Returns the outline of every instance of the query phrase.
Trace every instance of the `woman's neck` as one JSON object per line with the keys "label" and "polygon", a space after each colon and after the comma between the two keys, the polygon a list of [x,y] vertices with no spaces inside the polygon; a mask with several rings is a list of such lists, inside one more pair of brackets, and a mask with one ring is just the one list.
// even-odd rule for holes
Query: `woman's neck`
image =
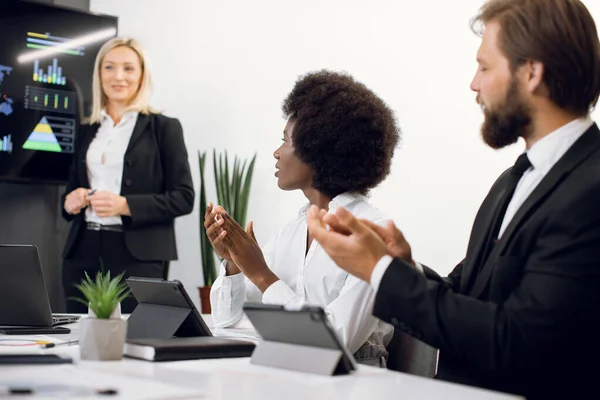
{"label": "woman's neck", "polygon": [[113,121],[115,126],[120,122],[124,114],[126,109],[126,105],[125,104],[115,103],[108,103],[106,110],[107,114],[110,116]]}
{"label": "woman's neck", "polygon": [[331,202],[332,198],[317,190],[310,188],[312,189],[303,190],[305,196],[309,201],[311,205],[316,205],[319,209],[323,209],[327,210],[329,207],[329,203]]}
{"label": "woman's neck", "polygon": [[[311,205],[316,205],[320,209],[328,210],[330,201],[331,203],[332,198],[315,189],[311,188],[309,189],[304,189],[303,191],[305,196],[309,201]],[[313,237],[309,231],[307,231],[307,237],[305,257],[307,255],[313,241]]]}

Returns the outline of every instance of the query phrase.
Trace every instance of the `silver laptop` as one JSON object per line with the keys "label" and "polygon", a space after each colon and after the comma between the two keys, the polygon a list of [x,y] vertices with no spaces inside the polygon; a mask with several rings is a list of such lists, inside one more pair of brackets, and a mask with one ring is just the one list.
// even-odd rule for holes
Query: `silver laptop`
{"label": "silver laptop", "polygon": [[33,245],[0,244],[0,297],[0,325],[43,327],[49,327],[76,322],[80,316],[70,315],[62,315],[52,314],[49,300],[37,247]]}

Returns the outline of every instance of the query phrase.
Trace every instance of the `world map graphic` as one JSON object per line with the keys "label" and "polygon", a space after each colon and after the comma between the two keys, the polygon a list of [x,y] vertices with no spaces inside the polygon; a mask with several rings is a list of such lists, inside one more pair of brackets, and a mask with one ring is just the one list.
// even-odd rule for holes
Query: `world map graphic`
{"label": "world map graphic", "polygon": [[[10,115],[13,111],[13,107],[14,101],[5,94],[0,93],[0,114],[6,115],[6,116]],[[0,88],[5,78],[10,75],[13,69],[12,67],[5,66],[0,64]]]}

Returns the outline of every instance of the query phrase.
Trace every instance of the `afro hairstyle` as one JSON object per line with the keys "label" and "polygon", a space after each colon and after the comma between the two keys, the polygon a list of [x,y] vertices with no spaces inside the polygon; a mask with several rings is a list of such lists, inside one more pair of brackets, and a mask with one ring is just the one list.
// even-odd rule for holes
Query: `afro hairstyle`
{"label": "afro hairstyle", "polygon": [[397,123],[394,113],[382,100],[363,84],[353,79],[349,74],[322,70],[299,77],[292,90],[284,101],[282,107],[284,118],[295,120],[295,126],[292,136],[296,156],[313,170],[313,188],[332,198],[344,192],[356,192],[364,194],[381,183],[390,172],[392,157],[400,139],[401,131]]}

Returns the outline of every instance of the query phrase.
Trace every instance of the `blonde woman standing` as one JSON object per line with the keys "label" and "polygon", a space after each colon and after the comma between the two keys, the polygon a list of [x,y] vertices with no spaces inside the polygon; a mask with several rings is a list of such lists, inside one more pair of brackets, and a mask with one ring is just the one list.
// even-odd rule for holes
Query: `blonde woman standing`
{"label": "blonde woman standing", "polygon": [[[85,306],[68,299],[80,294],[74,286],[84,278],[86,272],[93,278],[99,270],[110,271],[112,276],[125,272],[125,276],[152,277],[164,277],[166,261],[177,259],[174,225],[174,218],[192,212],[195,197],[181,123],[177,120],[157,113],[149,104],[152,82],[147,58],[135,39],[115,38],[106,43],[100,50],[95,63],[93,82],[93,109],[88,124],[81,126],[69,181],[63,199],[63,217],[72,222],[63,255],[63,283],[68,312],[87,312]],[[131,312],[136,305],[135,299],[126,299],[122,305],[122,312]]]}

